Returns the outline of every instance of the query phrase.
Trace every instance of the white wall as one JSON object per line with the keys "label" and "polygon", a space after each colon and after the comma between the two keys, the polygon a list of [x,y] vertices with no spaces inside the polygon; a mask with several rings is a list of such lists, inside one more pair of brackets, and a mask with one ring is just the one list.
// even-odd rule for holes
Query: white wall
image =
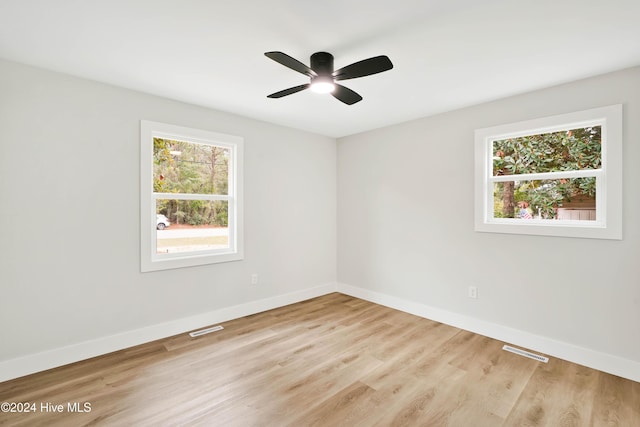
{"label": "white wall", "polygon": [[[55,359],[54,350],[162,324],[261,300],[284,302],[315,293],[311,290],[330,284],[335,289],[336,265],[336,140],[308,133],[0,60],[0,369],[3,362],[39,354]],[[139,119],[158,121],[245,137],[245,261],[151,273],[140,273]],[[106,351],[119,343],[134,343],[137,337],[95,346]],[[92,353],[85,347],[67,351],[84,357]],[[260,284],[250,286],[250,273],[259,273]],[[158,327],[146,339],[163,333]],[[69,362],[72,355],[68,354],[60,362]],[[3,365],[8,371],[16,364]],[[14,372],[3,372],[6,379]]]}
{"label": "white wall", "polygon": [[[535,341],[542,342],[539,349],[565,356],[574,351],[577,360],[605,370],[619,361],[637,372],[615,372],[640,380],[640,201],[638,160],[640,156],[640,67],[618,72],[340,139],[338,143],[338,275],[339,289],[350,289],[354,294],[374,296],[381,302],[390,301],[423,305],[424,310],[489,335],[520,337],[521,343],[536,347]],[[474,129],[608,105],[624,103],[624,208],[623,241],[614,241],[479,233],[474,231],[473,205],[474,171]],[[468,285],[478,286],[478,300],[468,299]],[[599,365],[596,359],[608,360]]]}

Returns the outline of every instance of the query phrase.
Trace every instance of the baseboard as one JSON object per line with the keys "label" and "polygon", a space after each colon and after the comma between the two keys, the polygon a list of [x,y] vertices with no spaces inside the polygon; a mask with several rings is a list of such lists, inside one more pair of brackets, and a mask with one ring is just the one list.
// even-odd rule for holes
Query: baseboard
{"label": "baseboard", "polygon": [[338,292],[392,308],[415,315],[469,331],[501,341],[519,346],[588,367],[635,381],[640,383],[640,363],[631,360],[566,343],[512,328],[463,315],[366,289],[338,282],[337,287]]}
{"label": "baseboard", "polygon": [[16,378],[98,356],[148,342],[186,332],[206,326],[269,310],[324,295],[336,291],[336,283],[328,283],[324,285],[300,291],[254,301],[220,309],[164,323],[129,331],[47,351],[5,361],[0,361],[0,382]]}
{"label": "baseboard", "polygon": [[338,292],[456,327],[595,369],[635,381],[640,383],[640,363],[608,354],[581,347],[489,322],[381,293],[341,283],[330,283],[300,291],[254,301],[172,321],[80,343],[60,348],[0,362],[0,382],[5,381],[105,354],[203,327],[295,303],[334,292]]}

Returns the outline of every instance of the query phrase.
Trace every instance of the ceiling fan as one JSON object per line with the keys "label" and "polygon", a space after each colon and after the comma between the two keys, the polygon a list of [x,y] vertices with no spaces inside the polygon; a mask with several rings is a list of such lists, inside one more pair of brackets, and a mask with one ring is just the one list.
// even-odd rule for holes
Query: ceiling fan
{"label": "ceiling fan", "polygon": [[311,79],[309,83],[293,87],[268,95],[268,98],[280,98],[310,88],[317,93],[329,93],[337,99],[348,105],[355,104],[363,99],[358,93],[335,82],[339,81],[367,76],[392,69],[393,65],[389,58],[383,55],[370,58],[354,63],[334,71],[334,57],[328,52],[317,52],[310,56],[310,67],[282,52],[273,51],[264,53],[269,58],[287,67],[305,75]]}

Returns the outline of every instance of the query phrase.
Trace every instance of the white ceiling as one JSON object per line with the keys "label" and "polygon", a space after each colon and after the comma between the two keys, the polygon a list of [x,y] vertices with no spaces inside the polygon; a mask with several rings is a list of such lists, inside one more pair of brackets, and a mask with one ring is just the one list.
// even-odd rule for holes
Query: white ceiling
{"label": "white ceiling", "polygon": [[[640,64],[640,0],[225,0],[0,0],[0,57],[140,91],[334,137],[339,137]],[[334,55],[336,68],[377,55],[388,55],[395,65],[391,71],[342,83],[362,95],[364,100],[349,107],[327,95],[319,95],[307,90],[279,99],[265,98],[272,92],[309,82],[307,78],[263,56],[263,52],[280,50],[308,65],[311,53],[326,50]]]}

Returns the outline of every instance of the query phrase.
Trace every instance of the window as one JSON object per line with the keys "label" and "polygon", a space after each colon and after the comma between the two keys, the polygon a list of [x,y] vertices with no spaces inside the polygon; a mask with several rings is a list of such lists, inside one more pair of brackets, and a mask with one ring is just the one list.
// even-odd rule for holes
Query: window
{"label": "window", "polygon": [[243,139],[239,137],[148,121],[141,121],[141,268],[143,272],[238,260],[243,259],[242,234],[242,169]]}
{"label": "window", "polygon": [[475,231],[609,239],[622,239],[622,105],[615,105],[590,110],[476,130],[475,173]]}

